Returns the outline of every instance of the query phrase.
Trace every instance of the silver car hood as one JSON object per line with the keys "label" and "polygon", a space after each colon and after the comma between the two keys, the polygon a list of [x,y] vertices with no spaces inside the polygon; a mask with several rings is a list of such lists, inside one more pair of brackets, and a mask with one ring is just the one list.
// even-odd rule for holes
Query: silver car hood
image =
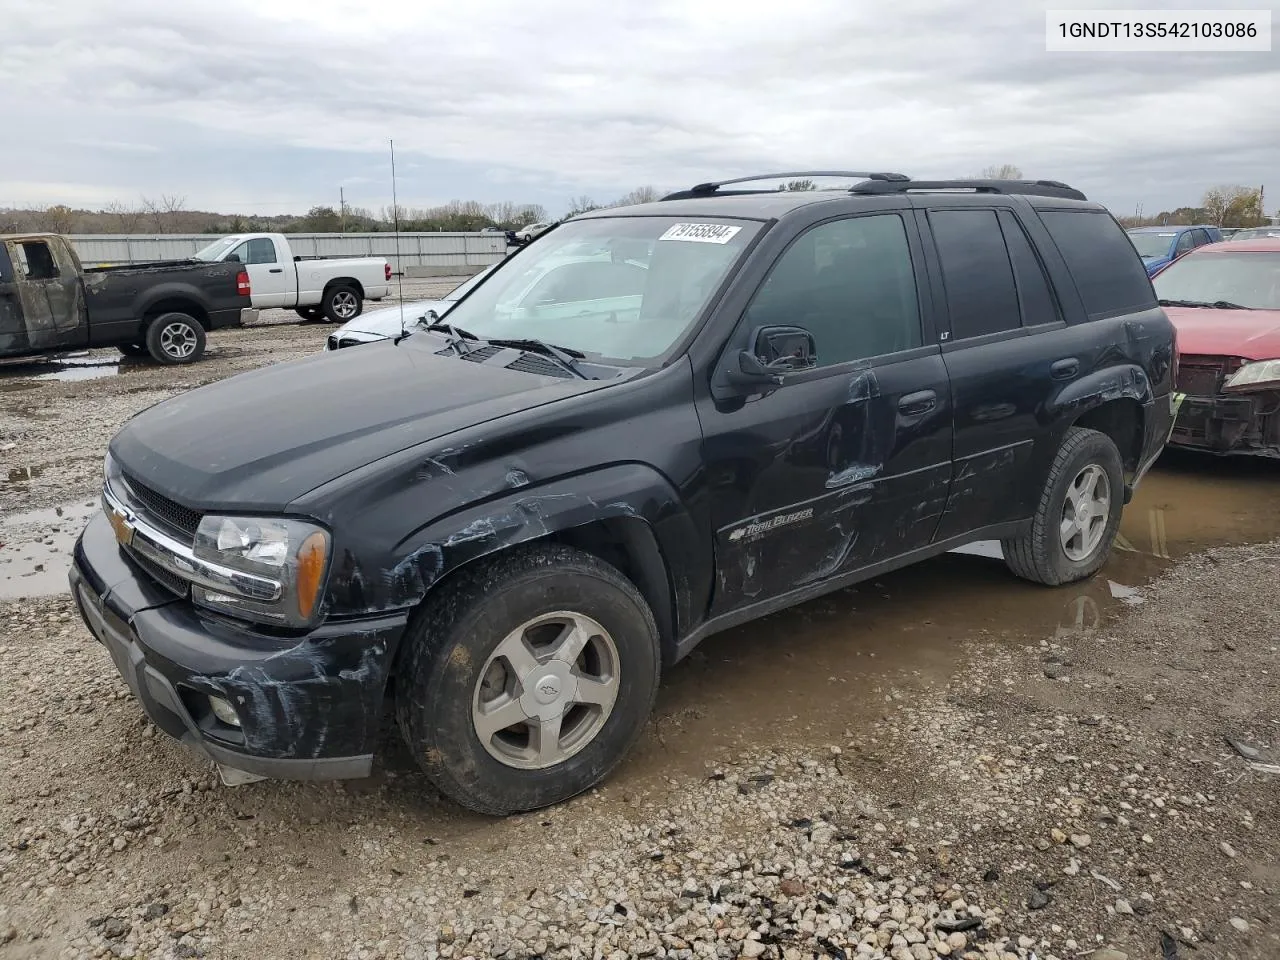
{"label": "silver car hood", "polygon": [[456,301],[436,299],[409,302],[399,305],[366,312],[339,328],[333,335],[339,337],[345,334],[357,334],[377,338],[390,338],[399,334],[403,328],[409,328],[430,310],[435,310],[437,314],[443,315]]}

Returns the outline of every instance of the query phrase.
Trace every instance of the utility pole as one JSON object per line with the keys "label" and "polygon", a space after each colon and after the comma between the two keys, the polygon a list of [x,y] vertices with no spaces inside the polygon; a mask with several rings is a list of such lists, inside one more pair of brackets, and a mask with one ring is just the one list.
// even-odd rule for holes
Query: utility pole
{"label": "utility pole", "polygon": [[344,188],[340,186],[340,219],[341,225],[340,230],[345,236],[345,199]]}

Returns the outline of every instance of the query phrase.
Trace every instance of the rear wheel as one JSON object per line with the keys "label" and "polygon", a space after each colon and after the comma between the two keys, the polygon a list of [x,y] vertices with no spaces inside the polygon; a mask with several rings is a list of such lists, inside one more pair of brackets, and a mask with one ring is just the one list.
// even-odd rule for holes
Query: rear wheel
{"label": "rear wheel", "polygon": [[344,323],[349,321],[360,315],[363,306],[362,299],[358,291],[348,286],[334,286],[327,290],[324,295],[321,306],[323,316],[331,322]]}
{"label": "rear wheel", "polygon": [[120,353],[126,357],[142,357],[148,354],[148,347],[143,343],[137,343],[132,343],[118,344],[117,347]]}
{"label": "rear wheel", "polygon": [[1069,430],[1051,466],[1029,533],[1001,542],[1008,567],[1019,576],[1035,582],[1053,586],[1084,579],[1100,569],[1108,557],[1120,523],[1124,493],[1123,466],[1119,451],[1110,437],[1095,430],[1074,427]]}
{"label": "rear wheel", "polygon": [[205,332],[199,321],[187,314],[172,312],[160,315],[150,322],[147,330],[146,343],[148,351],[154,359],[163,364],[170,365],[192,363],[204,353],[206,341]]}
{"label": "rear wheel", "polygon": [[658,633],[652,613],[637,589],[614,568],[591,555],[559,546],[542,546],[515,552],[467,573],[429,599],[406,639],[406,653],[397,675],[397,718],[407,743],[429,778],[444,793],[465,806],[487,814],[505,814],[559,803],[597,784],[616,766],[640,735],[656,696],[660,666]]}

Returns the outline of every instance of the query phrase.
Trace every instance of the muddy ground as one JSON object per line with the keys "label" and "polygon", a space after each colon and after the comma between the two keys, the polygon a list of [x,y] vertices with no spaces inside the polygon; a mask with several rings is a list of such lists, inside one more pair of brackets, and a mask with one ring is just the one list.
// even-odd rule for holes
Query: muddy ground
{"label": "muddy ground", "polygon": [[[329,329],[275,311],[253,328],[212,334],[206,361],[178,370],[118,361],[109,350],[58,363],[0,369],[0,957],[424,957],[641,956],[1139,958],[1276,958],[1280,948],[1280,465],[1166,455],[1127,509],[1115,557],[1092,582],[1050,591],[1014,580],[983,544],[712,638],[666,677],[658,708],[637,752],[604,788],[550,811],[496,822],[465,813],[434,795],[390,729],[373,778],[353,783],[220,785],[211,767],[153,730],[64,595],[67,546],[94,506],[105,442],[128,416],[182,389],[319,350]],[[408,286],[408,298],[439,295],[452,281]]]}

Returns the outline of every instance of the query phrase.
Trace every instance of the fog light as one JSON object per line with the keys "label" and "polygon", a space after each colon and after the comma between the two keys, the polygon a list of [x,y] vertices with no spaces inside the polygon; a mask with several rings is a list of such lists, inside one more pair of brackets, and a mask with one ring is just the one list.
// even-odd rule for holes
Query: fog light
{"label": "fog light", "polygon": [[208,699],[213,713],[217,719],[223,723],[237,728],[241,726],[240,721],[230,702],[223,698],[210,695]]}

